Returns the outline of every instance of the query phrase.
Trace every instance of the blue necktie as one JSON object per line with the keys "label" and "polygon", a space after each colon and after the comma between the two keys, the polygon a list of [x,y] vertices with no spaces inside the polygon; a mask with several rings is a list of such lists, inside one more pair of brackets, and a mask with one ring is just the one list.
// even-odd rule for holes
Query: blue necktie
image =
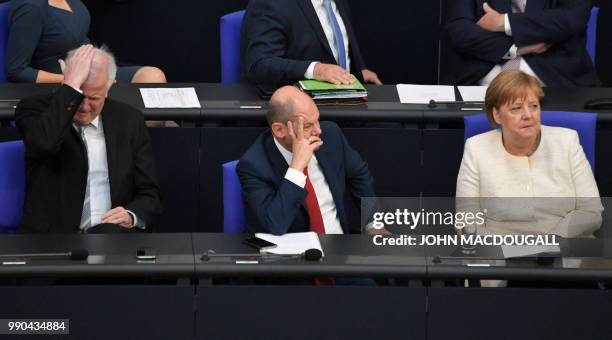
{"label": "blue necktie", "polygon": [[335,40],[337,46],[338,58],[338,63],[342,68],[347,69],[347,64],[345,46],[343,35],[340,26],[332,8],[332,0],[325,0],[325,6],[327,13],[329,19],[332,26]]}

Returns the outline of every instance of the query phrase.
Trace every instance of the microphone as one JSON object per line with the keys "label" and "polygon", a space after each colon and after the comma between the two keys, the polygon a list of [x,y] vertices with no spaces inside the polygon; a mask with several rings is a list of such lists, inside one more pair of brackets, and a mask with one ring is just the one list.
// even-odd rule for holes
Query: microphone
{"label": "microphone", "polygon": [[303,253],[299,254],[295,254],[285,255],[281,254],[241,253],[217,253],[213,250],[207,250],[201,257],[201,261],[208,261],[212,258],[248,258],[271,259],[290,259],[295,258],[300,259],[304,259],[308,261],[319,261],[323,256],[322,250],[317,249],[313,248],[307,250]]}
{"label": "microphone", "polygon": [[304,259],[308,261],[319,261],[323,256],[323,254],[321,250],[313,248],[314,249],[309,249],[304,252]]}
{"label": "microphone", "polygon": [[69,259],[73,261],[79,261],[86,260],[89,254],[87,249],[75,249],[68,252],[52,253],[33,253],[11,254],[0,254],[0,259],[20,259],[24,258],[37,259]]}

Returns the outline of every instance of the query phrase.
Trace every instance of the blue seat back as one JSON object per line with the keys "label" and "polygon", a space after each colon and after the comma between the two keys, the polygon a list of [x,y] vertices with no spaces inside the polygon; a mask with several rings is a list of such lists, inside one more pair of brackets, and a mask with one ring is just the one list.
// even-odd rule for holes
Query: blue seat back
{"label": "blue seat back", "polygon": [[598,7],[592,7],[591,14],[587,26],[586,43],[587,51],[592,60],[593,64],[595,64],[596,54],[597,28],[599,9]]}
{"label": "blue seat back", "polygon": [[25,187],[24,162],[24,146],[22,141],[12,141],[10,142],[4,142],[0,143],[0,233],[7,233],[14,232],[17,228],[21,220],[24,200]]}
{"label": "blue seat back", "polygon": [[240,32],[245,11],[243,10],[223,15],[220,20],[220,34],[221,68],[221,83],[239,83],[240,81],[241,64],[240,57]]}
{"label": "blue seat back", "polygon": [[[597,115],[592,113],[574,112],[562,112],[544,111],[541,115],[541,121],[543,125],[569,128],[577,131],[580,142],[593,171],[595,171],[595,138]],[[464,131],[464,141],[475,135],[490,131],[494,128],[489,124],[485,114],[464,116],[465,133]]]}
{"label": "blue seat back", "polygon": [[8,19],[10,8],[11,1],[0,4],[0,83],[7,83],[5,68],[5,61],[6,49],[8,42],[8,36],[9,30]]}
{"label": "blue seat back", "polygon": [[236,168],[238,160],[222,164],[223,182],[223,195],[224,217],[224,225],[223,229],[225,233],[242,233],[245,229],[246,222],[244,205],[242,197],[242,190],[239,178],[236,172]]}

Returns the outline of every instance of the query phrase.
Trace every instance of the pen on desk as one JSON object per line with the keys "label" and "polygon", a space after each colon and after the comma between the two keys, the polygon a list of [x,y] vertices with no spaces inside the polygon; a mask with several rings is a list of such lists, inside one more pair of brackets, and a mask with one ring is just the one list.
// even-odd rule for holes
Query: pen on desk
{"label": "pen on desk", "polygon": [[238,108],[243,109],[262,109],[262,106],[258,105],[242,105]]}

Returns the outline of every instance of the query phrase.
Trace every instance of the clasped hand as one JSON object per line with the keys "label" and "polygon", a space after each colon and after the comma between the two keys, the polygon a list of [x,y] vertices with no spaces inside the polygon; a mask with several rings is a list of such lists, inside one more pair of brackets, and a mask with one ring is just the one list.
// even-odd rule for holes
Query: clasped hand
{"label": "clasped hand", "polygon": [[[505,32],[505,13],[500,13],[495,10],[488,4],[484,2],[483,8],[485,15],[479,19],[476,23],[481,28],[490,32]],[[543,42],[530,45],[522,46],[518,48],[517,53],[519,55],[537,54],[541,54],[547,52],[552,45]]]}

